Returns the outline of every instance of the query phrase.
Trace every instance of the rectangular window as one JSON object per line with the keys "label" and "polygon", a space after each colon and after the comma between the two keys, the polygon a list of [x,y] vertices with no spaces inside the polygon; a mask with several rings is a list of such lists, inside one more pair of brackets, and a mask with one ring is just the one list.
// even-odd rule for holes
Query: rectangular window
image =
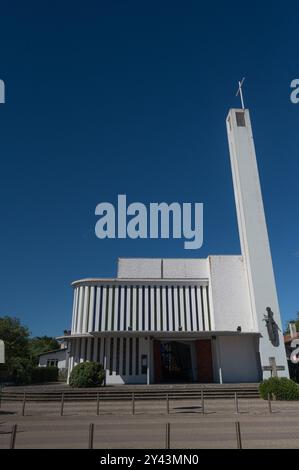
{"label": "rectangular window", "polygon": [[129,375],[132,375],[132,367],[133,351],[133,340],[134,339],[130,338],[129,343]]}
{"label": "rectangular window", "polygon": [[202,317],[203,331],[207,330],[206,329],[205,324],[205,311],[204,307],[203,292],[203,286],[200,286],[201,305]]}
{"label": "rectangular window", "polygon": [[148,326],[149,324],[148,328],[150,332],[151,330],[151,319],[152,315],[151,308],[151,288],[149,285],[148,290]]}
{"label": "rectangular window", "polygon": [[168,286],[166,286],[165,289],[164,293],[166,302],[166,319],[167,331],[169,331],[169,305],[168,301],[169,303],[168,292]]}
{"label": "rectangular window", "polygon": [[87,353],[88,339],[85,339],[84,355],[84,361],[87,361]]}
{"label": "rectangular window", "polygon": [[163,318],[164,314],[163,309],[163,301],[162,297],[163,293],[163,288],[161,285],[159,291],[160,303],[160,307],[161,323],[161,332],[163,329]]}
{"label": "rectangular window", "polygon": [[126,330],[127,328],[127,286],[125,286],[124,289],[124,322],[123,329]]}
{"label": "rectangular window", "polygon": [[[139,288],[140,287],[136,286],[136,306],[135,310],[136,314],[136,329],[138,332],[139,326]],[[131,325],[133,328],[133,323]],[[141,328],[141,325],[140,326]]]}
{"label": "rectangular window", "polygon": [[141,374],[146,374],[147,372],[147,366],[148,368],[147,359],[147,355],[145,354],[144,353],[141,357]]}
{"label": "rectangular window", "polygon": [[101,358],[100,354],[101,350],[101,340],[102,342],[101,338],[99,338],[95,340],[98,341],[97,352],[97,362],[101,363],[103,366],[103,362],[101,362]]}
{"label": "rectangular window", "polygon": [[92,361],[93,357],[94,340],[94,339],[95,338],[91,338],[90,341],[90,346],[89,357],[89,361]]}
{"label": "rectangular window", "polygon": [[236,118],[237,126],[240,127],[245,127],[245,113],[243,112],[236,112]]}
{"label": "rectangular window", "polygon": [[118,287],[118,299],[117,322],[117,327],[118,331],[120,331],[122,327],[120,324],[121,310],[121,299],[122,291],[121,287]]}
{"label": "rectangular window", "polygon": [[157,290],[155,285],[154,287],[154,326],[155,324],[154,328],[156,332],[157,330]]}
{"label": "rectangular window", "polygon": [[[107,365],[106,350],[107,349],[106,346],[106,338],[104,338],[103,347],[103,365],[105,369],[106,371],[107,369]],[[108,343],[108,338],[107,341]]]}
{"label": "rectangular window", "polygon": [[123,356],[122,373],[124,375],[126,375],[126,338],[124,338],[123,341]]}
{"label": "rectangular window", "polygon": [[47,367],[57,367],[58,365],[58,360],[56,359],[48,359],[47,362]]}
{"label": "rectangular window", "polygon": [[133,324],[133,299],[134,301],[133,292],[134,286],[131,286],[130,289],[130,319],[128,327],[129,326],[132,330]]}
{"label": "rectangular window", "polygon": [[113,358],[114,342],[114,338],[111,338],[110,341],[110,349],[109,366],[109,375],[112,375],[113,369]]}
{"label": "rectangular window", "polygon": [[192,287],[190,285],[188,288],[189,297],[190,313],[189,311],[190,316],[191,330],[192,331],[194,330],[193,325],[193,315],[192,298],[192,290],[191,292]]}
{"label": "rectangular window", "polygon": [[139,338],[136,338],[136,349],[135,354],[136,354],[135,358],[136,360],[136,364],[135,362],[136,369],[135,371],[136,375],[139,375]]}
{"label": "rectangular window", "polygon": [[210,288],[206,287],[206,291],[207,303],[207,308],[208,318],[209,326],[209,330],[211,330],[211,324],[210,311],[209,294],[209,289]]}
{"label": "rectangular window", "polygon": [[115,308],[115,286],[112,286],[112,303],[111,320],[111,329],[113,332],[114,328],[114,324]]}
{"label": "rectangular window", "polygon": [[109,286],[107,286],[105,287],[106,291],[106,300],[105,313],[104,311],[105,317],[105,329],[107,332],[108,328],[108,316],[109,300],[109,293],[110,291]]}
{"label": "rectangular window", "polygon": [[117,338],[116,355],[116,375],[119,375],[120,357],[120,338]]}
{"label": "rectangular window", "polygon": [[145,328],[145,286],[142,286],[142,329],[144,332]]}

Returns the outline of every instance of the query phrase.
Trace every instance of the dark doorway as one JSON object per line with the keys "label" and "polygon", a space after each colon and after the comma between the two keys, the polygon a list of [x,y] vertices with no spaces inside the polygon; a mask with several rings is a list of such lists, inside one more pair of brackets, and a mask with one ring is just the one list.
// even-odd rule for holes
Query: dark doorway
{"label": "dark doorway", "polygon": [[211,339],[204,339],[202,340],[197,340],[196,343],[197,358],[198,364],[198,382],[203,383],[213,383],[213,369],[212,350]]}
{"label": "dark doorway", "polygon": [[180,342],[173,341],[169,342],[160,342],[161,364],[161,378],[163,382],[192,382],[193,378],[192,375],[192,371],[191,352],[190,345]]}

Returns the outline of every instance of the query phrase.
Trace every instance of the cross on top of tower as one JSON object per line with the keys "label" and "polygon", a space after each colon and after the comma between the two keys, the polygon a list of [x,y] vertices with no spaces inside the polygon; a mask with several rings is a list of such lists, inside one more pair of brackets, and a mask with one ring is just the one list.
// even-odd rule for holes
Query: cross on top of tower
{"label": "cross on top of tower", "polygon": [[240,95],[242,109],[245,109],[243,95],[242,86],[245,80],[245,77],[243,77],[241,81],[238,82],[238,89],[236,95],[236,96]]}

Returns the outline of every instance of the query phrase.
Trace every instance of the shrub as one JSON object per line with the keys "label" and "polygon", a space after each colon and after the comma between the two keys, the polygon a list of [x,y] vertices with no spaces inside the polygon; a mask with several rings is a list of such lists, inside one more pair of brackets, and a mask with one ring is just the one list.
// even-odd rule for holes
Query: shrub
{"label": "shrub", "polygon": [[263,399],[267,399],[269,393],[272,398],[278,400],[285,400],[289,401],[294,400],[299,400],[299,387],[294,381],[289,379],[285,377],[273,377],[268,379],[261,382],[259,387],[260,395]]}
{"label": "shrub", "polygon": [[8,373],[8,379],[9,381],[13,381],[16,385],[22,385],[29,384],[31,381],[32,366],[29,360],[25,358],[23,358],[15,357],[11,359],[10,365]]}
{"label": "shrub", "polygon": [[58,380],[58,368],[56,367],[50,366],[52,367],[39,367],[33,368],[31,375],[31,382],[33,383],[54,382]]}
{"label": "shrub", "polygon": [[82,362],[74,367],[71,372],[70,377],[69,383],[71,387],[91,387],[100,386],[104,383],[105,372],[102,365],[96,362]]}

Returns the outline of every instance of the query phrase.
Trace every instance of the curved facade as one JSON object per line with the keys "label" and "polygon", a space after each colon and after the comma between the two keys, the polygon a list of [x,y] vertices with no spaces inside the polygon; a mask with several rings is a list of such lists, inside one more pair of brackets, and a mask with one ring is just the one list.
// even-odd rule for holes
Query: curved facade
{"label": "curved facade", "polygon": [[[68,337],[70,344],[69,371],[78,363],[85,361],[94,361],[102,363],[106,371],[106,382],[111,384],[185,381],[190,382],[208,382],[237,381],[258,381],[258,364],[256,358],[257,336],[249,317],[250,304],[246,293],[242,257],[211,257],[203,260],[169,260],[119,259],[118,277],[114,279],[85,279],[73,282],[74,298],[71,333]],[[233,373],[230,366],[235,351],[247,366],[246,373],[241,363]],[[225,299],[225,305],[220,301]]]}
{"label": "curved facade", "polygon": [[131,284],[123,281],[85,280],[74,283],[74,302],[72,328],[72,334],[100,332],[120,332],[131,331],[135,332],[204,331],[211,331],[211,319],[208,286],[206,282],[188,283],[154,283],[136,282]]}

